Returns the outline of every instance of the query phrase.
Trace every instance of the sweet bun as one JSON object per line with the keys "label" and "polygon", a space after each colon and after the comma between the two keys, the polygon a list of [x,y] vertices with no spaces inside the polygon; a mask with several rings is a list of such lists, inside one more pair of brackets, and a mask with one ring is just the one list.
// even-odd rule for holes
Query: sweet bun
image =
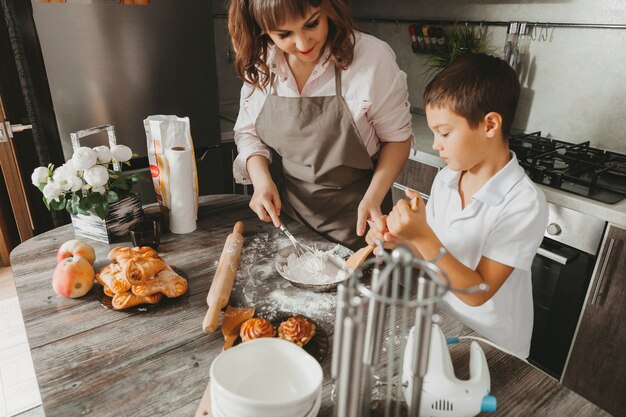
{"label": "sweet bun", "polygon": [[282,339],[292,342],[302,347],[314,337],[316,330],[316,325],[301,317],[290,317],[279,325],[278,330],[278,336]]}
{"label": "sweet bun", "polygon": [[274,337],[276,334],[276,330],[272,324],[268,321],[262,318],[250,318],[241,325],[240,334],[242,341],[248,341],[254,339],[266,337]]}

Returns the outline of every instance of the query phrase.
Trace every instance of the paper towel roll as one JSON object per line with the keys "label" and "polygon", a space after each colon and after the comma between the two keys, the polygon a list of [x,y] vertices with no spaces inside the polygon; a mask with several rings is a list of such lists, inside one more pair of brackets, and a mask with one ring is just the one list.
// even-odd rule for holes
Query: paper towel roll
{"label": "paper towel roll", "polygon": [[193,167],[195,163],[192,150],[187,147],[173,147],[166,150],[166,159],[168,164],[170,185],[169,187],[171,200],[170,205],[170,212],[169,216],[171,233],[182,234],[193,232],[197,227],[196,223],[197,215],[197,193],[194,184],[193,171]]}

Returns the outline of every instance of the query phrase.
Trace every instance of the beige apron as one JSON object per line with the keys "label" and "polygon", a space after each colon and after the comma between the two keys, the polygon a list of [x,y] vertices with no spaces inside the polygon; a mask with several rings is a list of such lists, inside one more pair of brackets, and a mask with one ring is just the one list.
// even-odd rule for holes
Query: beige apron
{"label": "beige apron", "polygon": [[371,181],[374,165],[361,139],[351,114],[341,94],[341,71],[335,67],[335,82],[336,92],[335,96],[311,97],[282,97],[272,94],[273,73],[265,102],[256,121],[256,130],[259,138],[282,158],[282,180],[279,187],[284,212],[332,240],[354,249],[364,245],[364,239],[356,236],[357,208]]}

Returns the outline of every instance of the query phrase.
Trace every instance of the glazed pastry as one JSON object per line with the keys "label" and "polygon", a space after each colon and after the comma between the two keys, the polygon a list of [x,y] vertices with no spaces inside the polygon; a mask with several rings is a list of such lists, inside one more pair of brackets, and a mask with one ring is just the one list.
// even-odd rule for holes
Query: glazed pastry
{"label": "glazed pastry", "polygon": [[316,330],[316,325],[301,317],[291,317],[279,325],[278,332],[278,336],[282,339],[292,342],[302,347],[314,337]]}
{"label": "glazed pastry", "polygon": [[101,283],[101,284],[103,287],[103,291],[106,296],[112,297],[116,295],[109,287]]}
{"label": "glazed pastry", "polygon": [[129,308],[141,304],[157,304],[162,297],[161,293],[154,294],[149,296],[141,296],[133,294],[131,291],[129,291],[119,294],[115,294],[112,300],[112,304],[113,308],[119,310]]}
{"label": "glazed pastry", "polygon": [[125,277],[119,264],[113,263],[100,269],[96,275],[96,279],[100,284],[111,292],[116,294],[125,292],[131,289],[131,285]]}
{"label": "glazed pastry", "polygon": [[153,277],[166,266],[165,262],[159,257],[155,250],[149,247],[116,247],[109,252],[109,259],[120,264],[125,277],[131,285],[139,285],[146,282]]}
{"label": "glazed pastry", "polygon": [[276,333],[274,326],[268,321],[264,319],[260,318],[250,318],[241,325],[240,334],[242,341],[247,341],[258,338],[267,337],[274,337]]}
{"label": "glazed pastry", "polygon": [[157,275],[152,279],[140,285],[132,285],[132,292],[135,294],[145,296],[151,295],[157,293],[161,293],[169,298],[173,298],[178,297],[186,293],[188,289],[188,284],[187,280],[174,272],[170,266],[166,265],[164,269],[157,273]]}

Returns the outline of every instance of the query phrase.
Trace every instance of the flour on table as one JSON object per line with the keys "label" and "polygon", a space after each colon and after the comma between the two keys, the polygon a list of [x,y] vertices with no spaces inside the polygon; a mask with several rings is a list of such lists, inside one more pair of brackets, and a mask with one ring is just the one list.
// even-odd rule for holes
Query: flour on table
{"label": "flour on table", "polygon": [[[244,247],[240,258],[238,271],[234,286],[237,290],[232,294],[242,294],[242,298],[231,300],[237,305],[256,306],[258,311],[275,312],[290,312],[306,316],[315,320],[322,326],[328,329],[333,328],[335,316],[336,296],[335,292],[325,293],[317,293],[310,290],[298,288],[285,279],[275,279],[280,276],[276,269],[275,262],[276,254],[283,248],[287,247],[292,244],[283,233],[277,231],[269,233],[260,233],[245,241]],[[336,255],[340,257],[346,256],[351,252],[337,244],[341,250],[337,250]]]}

